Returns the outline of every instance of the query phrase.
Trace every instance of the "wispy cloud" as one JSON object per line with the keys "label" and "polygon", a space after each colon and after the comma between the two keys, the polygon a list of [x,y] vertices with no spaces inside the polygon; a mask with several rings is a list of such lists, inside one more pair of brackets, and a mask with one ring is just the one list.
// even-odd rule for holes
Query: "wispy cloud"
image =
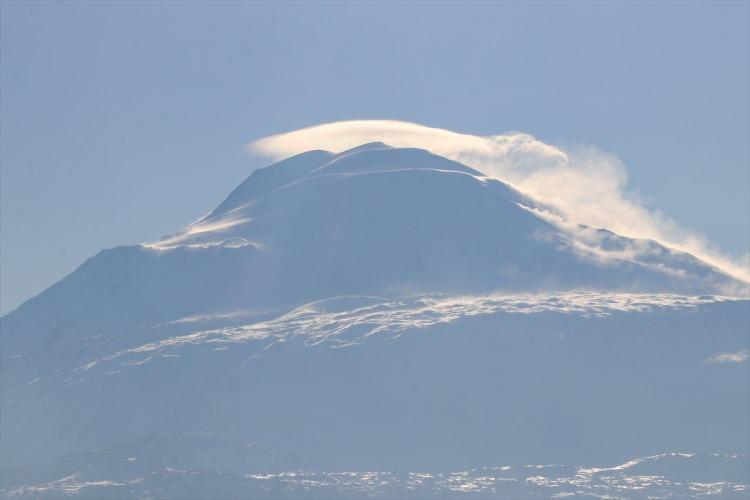
{"label": "wispy cloud", "polygon": [[747,349],[735,352],[729,352],[721,353],[706,359],[705,362],[710,364],[717,363],[742,363],[748,360],[750,353]]}
{"label": "wispy cloud", "polygon": [[263,138],[247,145],[252,151],[277,159],[314,149],[323,149],[338,152],[369,142],[380,141],[395,147],[418,147],[466,164],[488,175],[512,184],[531,197],[559,211],[568,221],[598,228],[605,228],[625,236],[657,240],[673,248],[691,253],[736,278],[750,283],[750,254],[734,259],[724,254],[700,235],[683,227],[659,211],[647,206],[627,185],[628,178],[626,166],[619,159],[592,146],[560,147],[545,143],[528,134],[513,132],[483,137],[394,120],[358,120],[329,123]]}

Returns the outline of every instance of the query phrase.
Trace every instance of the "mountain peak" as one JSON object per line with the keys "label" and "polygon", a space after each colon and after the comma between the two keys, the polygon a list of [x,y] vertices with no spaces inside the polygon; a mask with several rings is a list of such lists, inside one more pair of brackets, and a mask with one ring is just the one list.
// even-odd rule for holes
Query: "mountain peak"
{"label": "mountain peak", "polygon": [[358,152],[365,151],[381,149],[393,149],[392,147],[382,142],[377,141],[375,142],[366,143],[344,151],[338,154],[340,156]]}
{"label": "mountain peak", "polygon": [[[234,249],[241,253],[242,272],[259,284],[261,275],[269,280],[263,287],[262,299],[285,300],[312,300],[332,294],[378,294],[399,289],[402,293],[442,292],[541,291],[578,289],[716,293],[725,293],[737,283],[698,259],[653,242],[649,251],[638,255],[639,243],[611,232],[595,243],[559,227],[542,215],[546,208],[498,179],[491,179],[463,164],[417,148],[395,148],[376,141],[336,154],[320,150],[303,153],[256,171],[207,217],[149,247],[163,251],[178,249]],[[326,291],[314,288],[324,282]],[[256,297],[260,289],[248,294]]]}

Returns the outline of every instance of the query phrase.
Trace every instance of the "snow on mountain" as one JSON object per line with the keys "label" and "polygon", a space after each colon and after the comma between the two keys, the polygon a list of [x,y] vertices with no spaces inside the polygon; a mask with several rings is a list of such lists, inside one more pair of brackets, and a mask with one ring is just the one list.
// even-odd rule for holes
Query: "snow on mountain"
{"label": "snow on mountain", "polygon": [[[424,471],[441,484],[434,495],[472,492],[486,466],[502,463],[610,464],[674,450],[748,455],[748,359],[739,355],[750,347],[750,301],[739,296],[748,286],[696,258],[649,240],[634,240],[603,230],[576,225],[510,186],[466,166],[419,149],[400,149],[373,142],[339,154],[312,150],[256,171],[206,217],[157,242],[102,251],[54,286],[1,319],[1,487],[4,496],[100,495],[176,496],[189,477],[201,478],[207,497],[301,496],[285,475],[305,467],[304,484],[330,484],[341,471],[389,471],[391,481],[401,497],[411,484],[403,474]],[[720,494],[743,489],[750,479],[719,468]],[[449,488],[451,471],[475,468],[465,490]],[[367,478],[353,474],[343,491],[368,494]],[[587,473],[566,468],[568,487]],[[517,477],[527,487],[543,480]],[[542,492],[515,489],[518,496]]]}
{"label": "snow on mountain", "polygon": [[[400,473],[376,471],[325,473],[302,469],[282,472],[248,473],[218,473],[210,469],[167,468],[145,474],[140,463],[144,457],[112,454],[113,469],[104,481],[89,468],[84,468],[59,480],[6,489],[8,498],[29,498],[42,499],[69,496],[98,499],[132,497],[216,498],[218,491],[221,498],[398,498],[552,498],[686,498],[697,497],[746,498],[749,488],[744,471],[749,465],[747,459],[736,455],[671,452],[632,460],[612,467],[594,467],[548,464],[504,465],[451,472],[412,472]],[[139,448],[131,447],[129,452],[138,452]]]}

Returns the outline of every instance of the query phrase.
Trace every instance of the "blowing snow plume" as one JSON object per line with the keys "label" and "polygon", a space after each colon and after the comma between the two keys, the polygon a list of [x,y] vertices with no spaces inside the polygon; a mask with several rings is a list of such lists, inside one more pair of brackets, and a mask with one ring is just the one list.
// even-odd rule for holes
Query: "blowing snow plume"
{"label": "blowing snow plume", "polygon": [[277,159],[316,149],[340,152],[365,143],[380,141],[395,147],[424,149],[471,166],[487,175],[510,183],[531,197],[559,211],[558,224],[570,231],[577,231],[577,224],[607,229],[628,237],[657,240],[671,247],[691,253],[737,279],[750,283],[750,254],[737,259],[726,256],[700,235],[681,226],[671,218],[645,205],[627,186],[627,168],[619,159],[592,146],[563,148],[545,143],[526,133],[512,132],[484,137],[394,120],[355,120],[329,123],[271,136],[252,142],[248,146],[251,151]]}

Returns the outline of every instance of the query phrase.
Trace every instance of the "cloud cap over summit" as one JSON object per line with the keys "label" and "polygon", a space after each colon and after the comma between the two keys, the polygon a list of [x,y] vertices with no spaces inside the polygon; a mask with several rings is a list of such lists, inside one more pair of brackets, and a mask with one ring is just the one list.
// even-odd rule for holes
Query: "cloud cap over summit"
{"label": "cloud cap over summit", "polygon": [[519,132],[510,132],[488,136],[479,136],[395,120],[351,120],[318,125],[259,139],[248,144],[248,150],[277,159],[317,148],[338,152],[366,143],[380,141],[395,147],[413,147],[422,148],[473,167],[488,175],[512,184],[536,200],[555,207],[570,222],[608,229],[624,236],[656,240],[671,247],[691,253],[740,280],[750,283],[750,254],[735,258],[726,255],[700,235],[684,227],[666,215],[646,204],[627,184],[628,177],[625,165],[616,157],[591,146],[560,147],[544,143],[530,134]]}

